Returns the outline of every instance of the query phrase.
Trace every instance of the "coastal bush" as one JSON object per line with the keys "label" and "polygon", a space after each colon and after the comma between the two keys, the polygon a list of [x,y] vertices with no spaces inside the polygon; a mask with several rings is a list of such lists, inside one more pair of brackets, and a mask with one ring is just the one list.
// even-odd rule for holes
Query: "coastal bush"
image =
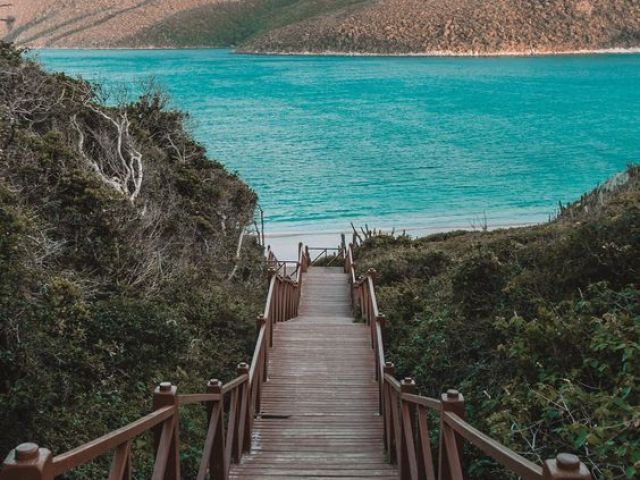
{"label": "coastal bush", "polygon": [[[558,219],[540,226],[484,232],[471,232],[432,236],[408,242],[404,239],[367,240],[356,252],[356,263],[361,273],[372,267],[378,270],[377,291],[381,308],[387,316],[385,339],[388,357],[394,361],[399,375],[413,375],[422,393],[435,396],[449,388],[459,388],[466,397],[469,422],[537,463],[562,451],[576,453],[589,465],[596,479],[634,479],[640,475],[640,369],[640,292],[637,281],[640,268],[640,184],[637,167],[631,166],[626,173],[627,180],[613,189],[600,188],[564,210]],[[492,462],[488,462],[471,448],[466,457],[471,478],[509,478]],[[421,256],[426,264],[435,255],[447,257],[432,273],[415,268]]]}
{"label": "coastal bush", "polygon": [[[255,332],[255,320],[265,296],[260,247],[252,236],[243,235],[252,220],[257,197],[240,179],[206,157],[205,150],[183,129],[185,114],[167,109],[163,95],[151,89],[134,103],[104,106],[98,88],[60,74],[47,74],[9,45],[0,45],[0,343],[0,456],[23,441],[34,441],[58,454],[132,421],[150,410],[152,389],[161,381],[173,381],[182,392],[203,392],[208,378],[234,378],[237,362],[250,360]],[[203,411],[185,411],[183,418],[185,476],[193,474],[197,460],[195,455],[206,424]],[[148,436],[135,440],[135,471],[142,478],[150,471],[152,442]],[[68,474],[68,478],[87,479],[103,476],[108,459],[102,459]],[[240,257],[235,253],[241,241]]]}

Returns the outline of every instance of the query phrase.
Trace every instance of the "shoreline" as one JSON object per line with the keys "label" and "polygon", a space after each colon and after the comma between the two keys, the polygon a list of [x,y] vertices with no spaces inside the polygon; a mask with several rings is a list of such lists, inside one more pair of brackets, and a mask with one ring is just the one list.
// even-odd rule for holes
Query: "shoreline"
{"label": "shoreline", "polygon": [[[354,231],[350,229],[338,230],[308,231],[302,230],[286,232],[265,232],[265,246],[269,245],[279,260],[294,260],[297,256],[298,243],[302,242],[310,247],[320,248],[335,247],[340,244],[340,235],[344,234],[349,242]],[[462,230],[471,232],[492,231],[504,229],[521,228],[531,227],[545,223],[544,221],[532,222],[511,222],[487,224],[486,228],[480,227],[453,225],[441,225],[387,229],[377,229],[387,233],[394,231],[396,235],[405,233],[412,238],[418,238],[434,234]]]}
{"label": "shoreline", "polygon": [[311,51],[288,52],[270,51],[250,51],[234,50],[234,54],[264,56],[304,56],[335,57],[370,57],[445,58],[479,58],[502,57],[549,57],[572,56],[605,55],[617,55],[640,54],[640,47],[632,47],[628,48],[616,47],[614,48],[592,49],[564,50],[540,50],[534,49],[522,51],[510,51],[476,52],[472,51],[460,52],[441,50],[422,52],[394,53],[352,52],[330,51],[317,52]]}
{"label": "shoreline", "polygon": [[204,50],[226,50],[236,55],[254,56],[319,57],[363,57],[416,58],[476,58],[507,57],[511,58],[579,56],[600,55],[625,55],[640,54],[640,46],[626,48],[620,47],[596,49],[556,50],[545,50],[535,49],[520,51],[507,51],[477,52],[473,51],[461,52],[441,50],[422,52],[392,53],[327,51],[318,52],[312,51],[297,51],[293,52],[279,51],[266,51],[236,50],[231,47],[220,47],[200,46],[180,47],[146,46],[144,47],[25,47],[33,51],[43,50],[114,51],[181,51]]}
{"label": "shoreline", "polygon": [[[477,231],[483,229],[469,224],[465,225],[459,224],[441,224],[443,225],[422,226],[379,228],[375,229],[389,234],[393,231],[397,234],[404,232],[408,234],[412,232],[429,232],[440,233],[444,231],[462,230]],[[330,235],[339,235],[343,233],[351,234],[354,231],[350,228],[342,229],[338,228],[331,230],[283,230],[265,233],[265,237],[272,238],[294,237],[315,235],[319,236]],[[518,228],[538,225],[546,222],[540,221],[533,221],[511,222],[508,221],[503,223],[495,223],[487,225],[487,229],[492,230],[504,228]]]}

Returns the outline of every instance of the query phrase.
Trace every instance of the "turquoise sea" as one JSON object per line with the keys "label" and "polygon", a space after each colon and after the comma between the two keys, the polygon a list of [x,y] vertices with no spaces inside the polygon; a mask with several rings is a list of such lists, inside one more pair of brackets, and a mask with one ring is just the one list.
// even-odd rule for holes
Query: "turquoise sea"
{"label": "turquoise sea", "polygon": [[325,232],[348,228],[350,222],[378,227],[469,227],[482,224],[499,225],[547,220],[560,202],[570,202],[630,163],[640,161],[640,55],[615,55],[503,58],[442,58],[259,56],[236,55],[226,50],[177,50],[173,51],[45,50],[34,52],[48,69],[99,81],[118,92],[124,84],[133,95],[141,83],[152,77],[169,92],[173,105],[190,113],[192,134],[208,148],[209,154],[240,174],[259,194],[270,232]]}

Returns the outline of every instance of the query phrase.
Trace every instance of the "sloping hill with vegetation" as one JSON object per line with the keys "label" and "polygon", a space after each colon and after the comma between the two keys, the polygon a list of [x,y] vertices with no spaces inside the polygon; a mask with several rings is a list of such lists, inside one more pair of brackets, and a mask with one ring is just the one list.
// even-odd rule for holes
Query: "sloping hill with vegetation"
{"label": "sloping hill with vegetation", "polygon": [[4,32],[0,23],[0,40],[17,43],[32,47],[80,47],[84,48],[99,47],[104,48],[114,46],[119,41],[143,29],[156,24],[181,11],[227,1],[223,0],[83,0],[20,0],[0,3],[0,21],[4,19]]}
{"label": "sloping hill with vegetation", "polygon": [[[247,186],[206,155],[183,128],[184,114],[166,109],[161,95],[151,90],[134,103],[105,107],[97,88],[62,75],[48,75],[9,46],[0,45],[0,369],[0,457],[22,441],[34,441],[59,453],[115,429],[149,411],[153,387],[160,381],[171,380],[184,392],[202,392],[209,378],[233,379],[237,362],[249,360],[254,342],[256,316],[264,300],[262,250],[243,232],[252,222],[256,196]],[[205,415],[203,410],[188,411],[184,425],[185,457],[189,465],[189,436],[201,434],[194,425],[206,425],[206,421],[190,422],[189,415]],[[99,478],[90,465],[78,478]],[[136,451],[151,450],[151,444],[137,446]],[[235,254],[243,237],[239,258]]]}
{"label": "sloping hill with vegetation", "polygon": [[287,26],[310,18],[321,17],[336,10],[354,11],[357,6],[369,3],[369,0],[239,0],[185,10],[131,36],[122,40],[118,46],[195,46],[218,47],[240,46],[252,39],[258,38],[274,29]]}
{"label": "sloping hill with vegetation", "polygon": [[[569,207],[563,207],[557,220],[540,226],[487,232],[451,232],[413,240],[406,237],[379,236],[370,238],[356,252],[358,268],[363,272],[370,268],[378,269],[377,291],[382,310],[386,313],[385,344],[399,374],[414,376],[422,392],[433,396],[454,387],[465,395],[470,423],[538,463],[562,450],[579,454],[598,479],[635,479],[640,477],[640,250],[640,168],[633,167]],[[500,478],[493,465],[485,460],[475,460],[470,471],[472,478]]]}
{"label": "sloping hill with vegetation", "polygon": [[226,47],[240,44],[267,31],[350,6],[366,3],[370,0],[135,0],[97,0],[90,2],[73,0],[66,2],[55,0],[26,0],[19,2],[9,3],[0,10],[0,17],[5,19],[4,34],[0,26],[0,39],[32,47],[179,47]]}
{"label": "sloping hill with vegetation", "polygon": [[396,54],[473,54],[551,52],[640,47],[640,5],[632,0],[220,0],[99,0],[91,2],[48,0],[26,0],[7,4],[0,12],[5,24],[4,40],[35,47],[237,47],[246,52],[330,52]]}
{"label": "sloping hill with vegetation", "polygon": [[630,0],[422,0],[380,0],[363,6],[355,12],[344,10],[313,18],[272,31],[243,47],[246,51],[269,52],[346,52],[396,54],[422,53],[471,54],[549,52],[640,47],[640,4]]}

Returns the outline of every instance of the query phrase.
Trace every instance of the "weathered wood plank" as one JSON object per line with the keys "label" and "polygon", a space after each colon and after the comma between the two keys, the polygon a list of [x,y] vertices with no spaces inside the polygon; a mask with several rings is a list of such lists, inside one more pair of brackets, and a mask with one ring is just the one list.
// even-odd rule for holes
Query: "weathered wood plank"
{"label": "weathered wood plank", "polygon": [[341,269],[312,267],[307,273],[304,281],[299,316],[287,322],[278,323],[275,328],[274,345],[269,357],[269,380],[265,383],[261,403],[261,416],[255,420],[251,453],[243,457],[241,464],[231,466],[230,477],[235,480],[284,478],[288,480],[316,478],[345,480],[366,478],[397,479],[396,468],[386,463],[383,444],[384,426],[378,412],[378,387],[375,381],[375,361],[371,347],[369,326],[354,322],[351,310],[351,295],[347,278]]}

